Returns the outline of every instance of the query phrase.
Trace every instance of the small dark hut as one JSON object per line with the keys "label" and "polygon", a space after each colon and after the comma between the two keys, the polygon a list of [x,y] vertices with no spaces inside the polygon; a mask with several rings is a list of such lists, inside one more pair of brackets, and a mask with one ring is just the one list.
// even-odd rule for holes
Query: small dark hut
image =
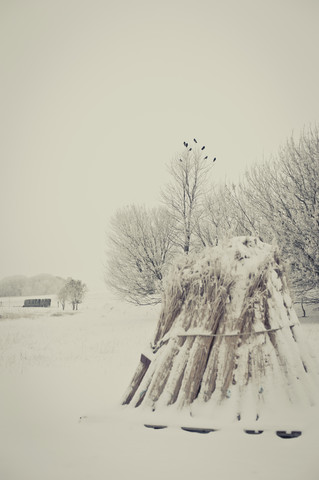
{"label": "small dark hut", "polygon": [[23,307],[50,307],[51,305],[51,299],[49,298],[45,298],[43,299],[28,299],[24,300],[24,304]]}

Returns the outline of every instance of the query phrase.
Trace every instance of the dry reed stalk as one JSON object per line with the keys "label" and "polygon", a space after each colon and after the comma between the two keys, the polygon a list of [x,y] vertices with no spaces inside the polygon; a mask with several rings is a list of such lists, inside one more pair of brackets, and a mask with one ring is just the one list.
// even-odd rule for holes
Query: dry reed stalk
{"label": "dry reed stalk", "polygon": [[300,338],[297,318],[292,308],[283,265],[275,249],[253,238],[240,238],[229,242],[225,249],[214,247],[205,255],[185,258],[173,268],[166,284],[163,297],[163,305],[154,339],[152,364],[150,369],[139,366],[124,402],[138,406],[142,404],[154,410],[159,407],[175,404],[179,409],[196,402],[208,402],[214,398],[219,404],[227,399],[235,388],[244,397],[249,386],[255,396],[256,412],[264,399],[262,393],[264,385],[276,375],[280,377],[289,398],[293,401],[299,388],[295,382],[309,383],[309,393],[311,382],[307,375],[311,363]]}

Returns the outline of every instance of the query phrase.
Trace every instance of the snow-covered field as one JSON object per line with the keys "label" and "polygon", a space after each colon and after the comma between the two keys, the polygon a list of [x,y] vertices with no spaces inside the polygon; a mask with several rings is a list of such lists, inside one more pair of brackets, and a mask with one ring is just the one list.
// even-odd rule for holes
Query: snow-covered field
{"label": "snow-covered field", "polygon": [[[319,464],[318,457],[319,435],[318,406],[305,413],[308,419],[301,437],[285,440],[278,437],[272,429],[260,435],[246,435],[241,428],[228,427],[206,435],[186,432],[176,427],[159,430],[146,429],[141,419],[129,408],[121,407],[120,402],[138,363],[140,354],[147,347],[157,323],[160,307],[135,307],[115,301],[103,293],[89,293],[87,300],[74,315],[69,309],[64,312],[58,309],[55,300],[49,309],[22,309],[23,299],[0,299],[0,480],[47,480],[164,479],[192,479],[213,478],[217,480],[243,479],[247,480],[268,479],[277,480],[296,479],[317,480],[319,476]],[[303,322],[303,329],[311,349],[319,358],[319,312],[314,310]]]}

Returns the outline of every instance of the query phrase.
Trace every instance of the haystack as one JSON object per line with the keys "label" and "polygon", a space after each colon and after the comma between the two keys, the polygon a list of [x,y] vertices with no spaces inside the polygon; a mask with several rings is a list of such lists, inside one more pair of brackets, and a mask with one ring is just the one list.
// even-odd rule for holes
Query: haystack
{"label": "haystack", "polygon": [[293,307],[287,284],[284,266],[275,247],[264,243],[253,237],[238,237],[215,247],[205,249],[201,253],[182,257],[172,268],[166,282],[160,316],[152,344],[151,352],[141,356],[140,362],[123,400],[123,405],[144,406],[154,412],[165,407],[188,411],[192,415],[205,411],[209,417],[222,405],[232,405],[228,413],[240,419],[247,411],[252,418],[259,419],[265,405],[277,406],[280,401],[285,405],[313,405],[317,397],[317,369],[302,337],[301,327]]}

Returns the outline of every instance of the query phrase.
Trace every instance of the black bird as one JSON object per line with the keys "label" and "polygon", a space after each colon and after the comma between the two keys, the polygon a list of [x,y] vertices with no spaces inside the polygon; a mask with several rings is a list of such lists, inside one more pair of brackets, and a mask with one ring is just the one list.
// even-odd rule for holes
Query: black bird
{"label": "black bird", "polygon": [[181,162],[184,160],[180,159],[178,160]]}
{"label": "black bird", "polygon": [[214,157],[213,162],[217,161],[216,160],[216,157]]}
{"label": "black bird", "polygon": [[184,141],[183,143],[186,148],[186,142]]}
{"label": "black bird", "polygon": [[192,148],[189,148],[189,151],[192,151]]}
{"label": "black bird", "polygon": [[204,159],[207,159],[208,157],[209,156],[205,156]]}
{"label": "black bird", "polygon": [[200,149],[203,150],[205,149],[205,146],[204,146]]}
{"label": "black bird", "polygon": [[197,143],[197,141],[194,137],[194,142]]}
{"label": "black bird", "polygon": [[185,147],[188,147],[188,143],[185,143]]}

